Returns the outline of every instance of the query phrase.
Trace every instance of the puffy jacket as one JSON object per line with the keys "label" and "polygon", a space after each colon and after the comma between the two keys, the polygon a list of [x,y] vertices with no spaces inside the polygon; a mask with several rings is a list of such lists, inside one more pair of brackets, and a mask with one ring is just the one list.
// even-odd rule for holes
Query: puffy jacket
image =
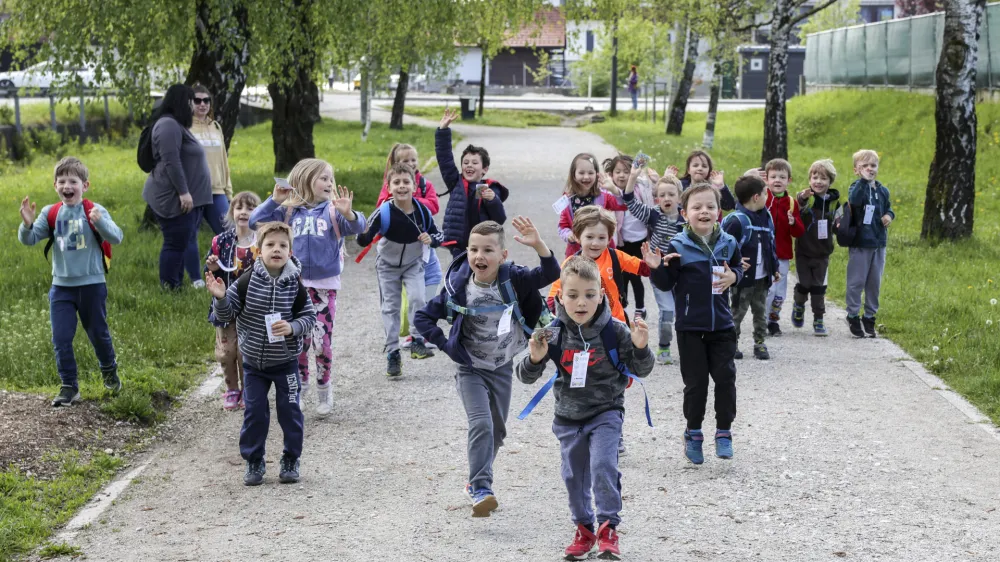
{"label": "puffy jacket", "polygon": [[[887,228],[881,223],[881,217],[888,214],[894,221],[895,215],[891,208],[891,203],[889,190],[879,182],[874,180],[870,183],[860,178],[852,184],[849,190],[848,199],[852,208],[854,222],[858,228],[858,233],[850,247],[867,248],[878,248],[887,246]],[[875,207],[870,225],[864,225],[865,207],[869,203]]]}
{"label": "puffy jacket", "polygon": [[[799,206],[795,202],[795,198],[789,195],[787,191],[780,196],[774,196],[768,188],[766,194],[766,207],[771,215],[774,226],[776,253],[779,260],[789,260],[793,258],[794,252],[792,239],[800,237],[804,232]],[[794,224],[788,224],[788,213],[791,209],[794,219]]]}
{"label": "puffy jacket", "polygon": [[[833,253],[835,246],[834,242],[833,219],[839,204],[839,192],[834,189],[829,189],[825,198],[813,196],[811,205],[808,199],[797,199],[801,208],[800,212],[805,232],[795,243],[795,255],[813,258],[827,257]],[[827,234],[825,239],[819,239],[817,220],[827,220]]]}

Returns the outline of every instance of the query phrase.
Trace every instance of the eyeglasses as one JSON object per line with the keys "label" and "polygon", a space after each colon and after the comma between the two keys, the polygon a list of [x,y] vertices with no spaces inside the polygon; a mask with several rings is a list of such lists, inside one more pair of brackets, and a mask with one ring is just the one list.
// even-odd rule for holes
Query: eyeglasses
{"label": "eyeglasses", "polygon": [[196,97],[194,98],[193,99],[193,103],[197,105],[205,104],[207,105],[211,103],[211,98],[208,98]]}

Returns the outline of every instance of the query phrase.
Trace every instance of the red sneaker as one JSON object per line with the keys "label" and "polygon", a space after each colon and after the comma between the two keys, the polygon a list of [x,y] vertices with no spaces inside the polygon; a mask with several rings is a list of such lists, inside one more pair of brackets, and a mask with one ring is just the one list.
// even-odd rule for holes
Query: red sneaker
{"label": "red sneaker", "polygon": [[616,529],[612,528],[607,520],[598,528],[598,558],[608,560],[621,560],[618,535]]}
{"label": "red sneaker", "polygon": [[597,542],[597,536],[588,529],[583,524],[578,524],[575,536],[572,543],[565,550],[565,560],[585,560],[593,550]]}

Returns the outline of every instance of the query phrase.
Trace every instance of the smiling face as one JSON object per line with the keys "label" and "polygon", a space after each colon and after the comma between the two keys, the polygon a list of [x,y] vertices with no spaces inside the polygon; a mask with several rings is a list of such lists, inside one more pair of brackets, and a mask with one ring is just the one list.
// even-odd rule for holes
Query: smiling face
{"label": "smiling face", "polygon": [[656,189],[654,200],[664,214],[669,215],[676,215],[680,197],[677,187],[670,183],[659,183]]}
{"label": "smiling face", "polygon": [[869,159],[857,162],[855,165],[855,173],[862,178],[868,181],[873,181],[877,175],[879,165],[878,161]]}
{"label": "smiling face", "polygon": [[816,170],[810,173],[810,187],[814,194],[818,195],[822,195],[826,193],[831,184],[829,176],[823,170]]}
{"label": "smiling face", "polygon": [[408,174],[401,174],[397,173],[390,176],[389,181],[389,190],[394,201],[398,204],[411,202],[413,197],[414,187],[413,177]]}
{"label": "smiling face", "polygon": [[497,278],[499,266],[507,259],[508,253],[501,242],[498,234],[487,234],[471,233],[469,239],[467,255],[469,264],[474,276],[475,281],[485,284],[491,283]]}
{"label": "smiling face", "polygon": [[597,181],[597,171],[593,163],[589,159],[579,158],[574,163],[575,168],[574,177],[575,187],[582,187],[584,192],[579,195],[589,192]]}
{"label": "smiling face", "polygon": [[711,167],[707,159],[702,156],[697,156],[692,158],[688,166],[687,173],[690,177],[691,183],[701,182],[706,180],[711,170]]}
{"label": "smiling face", "polygon": [[578,324],[585,325],[593,318],[603,297],[600,280],[588,280],[574,274],[564,275],[561,281],[561,287],[559,293],[559,300],[569,317]]}
{"label": "smiling face", "polygon": [[478,154],[469,153],[462,156],[462,175],[464,179],[471,183],[480,181],[486,174],[487,168],[484,168],[481,156]]}
{"label": "smiling face", "polygon": [[395,163],[403,164],[415,172],[417,171],[418,161],[418,156],[416,151],[411,149],[399,149],[395,155],[396,159]]}
{"label": "smiling face", "polygon": [[287,235],[283,232],[272,232],[265,237],[260,243],[260,255],[264,261],[265,267],[272,273],[280,271],[288,261],[290,255],[291,245],[291,241]]}
{"label": "smiling face", "polygon": [[717,202],[717,197],[715,193],[708,191],[704,191],[694,194],[689,197],[687,201],[687,206],[682,210],[685,218],[695,232],[701,236],[708,236],[713,230],[718,221],[719,206]]}
{"label": "smiling face", "polygon": [[603,224],[598,224],[586,227],[581,233],[579,239],[582,250],[582,255],[596,261],[604,252],[608,248],[609,242],[609,235],[608,228]]}
{"label": "smiling face", "polygon": [[781,195],[785,193],[791,178],[787,171],[783,170],[772,169],[767,172],[767,178],[766,180],[768,187],[774,195]]}
{"label": "smiling face", "polygon": [[622,190],[626,188],[631,169],[631,167],[628,163],[619,161],[615,165],[615,167],[612,173],[612,180],[615,186]]}
{"label": "smiling face", "polygon": [[331,167],[327,166],[314,178],[311,188],[317,203],[330,200],[333,196],[334,180],[334,173]]}
{"label": "smiling face", "polygon": [[84,194],[89,188],[89,182],[83,180],[74,174],[63,174],[56,177],[54,187],[62,202],[67,205],[76,205],[81,203]]}

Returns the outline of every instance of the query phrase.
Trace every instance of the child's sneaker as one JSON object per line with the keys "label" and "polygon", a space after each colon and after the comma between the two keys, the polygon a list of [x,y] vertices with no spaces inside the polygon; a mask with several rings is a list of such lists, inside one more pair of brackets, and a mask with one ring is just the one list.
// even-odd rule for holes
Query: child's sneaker
{"label": "child's sneaker", "polygon": [[413,340],[412,336],[407,336],[403,341],[403,342],[400,346],[401,349],[405,349],[408,350],[410,349],[413,342]]}
{"label": "child's sneaker", "polygon": [[498,508],[498,502],[492,490],[485,488],[476,490],[473,494],[473,517],[489,517],[494,510]]}
{"label": "child's sneaker", "polygon": [[644,321],[645,321],[647,317],[647,313],[645,309],[643,308],[641,309],[636,309],[633,316],[634,320],[636,320],[640,319]]}
{"label": "child's sneaker", "polygon": [[401,361],[401,354],[399,350],[391,351],[387,356],[387,368],[386,375],[391,378],[396,378],[402,376]]}
{"label": "child's sneaker", "polygon": [[328,383],[325,387],[317,384],[317,401],[316,412],[317,416],[323,417],[329,415],[332,410],[332,404],[333,400],[332,393],[332,383]]}
{"label": "child's sneaker", "polygon": [[240,391],[240,394],[238,402],[238,407],[241,409],[245,409],[245,403],[243,393],[243,391]]}
{"label": "child's sneaker", "polygon": [[68,386],[62,386],[59,393],[57,395],[53,400],[51,404],[52,407],[72,406],[74,402],[80,401],[80,394],[78,390]]}
{"label": "child's sneaker", "polygon": [[105,388],[116,394],[121,391],[123,385],[118,375],[118,370],[117,363],[108,369],[102,368],[102,377]]}
{"label": "child's sneaker", "polygon": [[761,360],[769,360],[770,356],[767,347],[762,341],[761,343],[755,343],[753,352],[756,359]]}
{"label": "child's sneaker", "polygon": [[672,359],[670,349],[669,347],[659,347],[656,356],[656,360],[658,364],[665,365],[672,364]]}
{"label": "child's sneaker", "polygon": [[715,434],[715,438],[716,456],[723,459],[730,459],[733,457],[732,438],[731,430],[717,430]]}
{"label": "child's sneaker", "polygon": [[802,328],[804,325],[804,320],[805,306],[798,304],[793,304],[791,320],[792,323],[795,328]]}
{"label": "child's sneaker", "polygon": [[206,288],[206,285],[204,280],[199,279],[192,282],[192,284],[193,288],[198,289],[202,289]]}
{"label": "child's sneaker", "polygon": [[687,429],[684,433],[685,455],[690,462],[697,465],[703,464],[704,460],[702,448],[703,444],[703,434],[701,430],[691,430]]}
{"label": "child's sneaker", "polygon": [[282,483],[294,483],[298,481],[300,477],[299,472],[299,468],[300,464],[298,458],[293,458],[287,454],[283,454],[280,460],[280,464],[279,481]]}
{"label": "child's sneaker", "polygon": [[767,327],[770,337],[780,337],[782,334],[779,324],[776,322],[768,322]]}
{"label": "child's sneaker", "polygon": [[847,317],[847,322],[849,325],[851,334],[856,338],[862,338],[866,337],[865,333],[862,328],[861,323],[861,319],[857,316],[851,317]]}
{"label": "child's sneaker", "polygon": [[410,350],[411,358],[416,359],[425,359],[434,356],[434,352],[428,349],[425,345],[424,341],[415,339],[412,343]]}
{"label": "child's sneaker", "polygon": [[585,526],[578,523],[575,535],[571,544],[564,551],[566,560],[583,560],[587,559],[596,546],[599,538]]}
{"label": "child's sneaker", "polygon": [[598,528],[598,558],[606,560],[620,560],[621,556],[619,546],[618,534],[615,528],[610,526],[610,522],[606,521]]}
{"label": "child's sneaker", "polygon": [[818,337],[825,337],[829,334],[825,326],[823,318],[815,318],[813,324],[814,335]]}
{"label": "child's sneaker", "polygon": [[876,327],[876,321],[875,317],[863,317],[861,320],[863,327],[864,332],[868,337],[873,338],[877,338]]}
{"label": "child's sneaker", "polygon": [[745,357],[744,356],[743,352],[738,349],[737,349],[734,355],[734,359],[741,360]]}
{"label": "child's sneaker", "polygon": [[241,392],[238,390],[227,390],[223,396],[223,409],[226,411],[232,411],[238,409],[241,398]]}
{"label": "child's sneaker", "polygon": [[244,477],[244,484],[247,486],[256,486],[262,484],[266,470],[264,458],[256,461],[247,461],[246,470]]}

